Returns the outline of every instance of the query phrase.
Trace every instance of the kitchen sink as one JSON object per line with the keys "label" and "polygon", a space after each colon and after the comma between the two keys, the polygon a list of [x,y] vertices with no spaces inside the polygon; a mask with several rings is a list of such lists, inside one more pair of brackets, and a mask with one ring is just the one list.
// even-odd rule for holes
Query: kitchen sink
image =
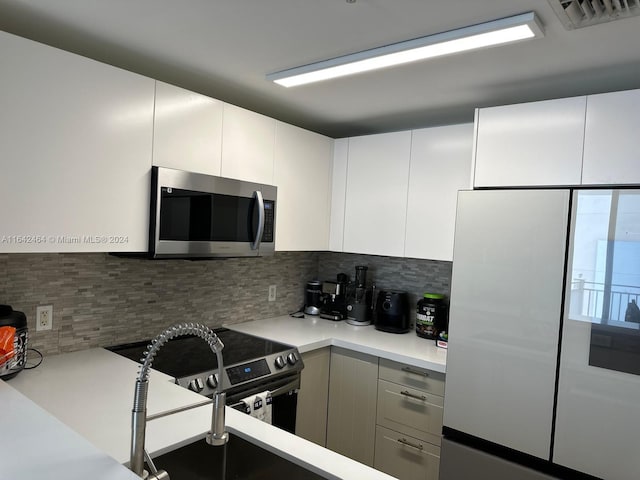
{"label": "kitchen sink", "polygon": [[245,440],[237,436],[230,434],[228,443],[223,447],[209,446],[204,439],[187,445],[155,458],[154,462],[157,468],[166,470],[170,476],[171,480],[280,480],[287,478],[298,480],[316,480],[325,478]]}

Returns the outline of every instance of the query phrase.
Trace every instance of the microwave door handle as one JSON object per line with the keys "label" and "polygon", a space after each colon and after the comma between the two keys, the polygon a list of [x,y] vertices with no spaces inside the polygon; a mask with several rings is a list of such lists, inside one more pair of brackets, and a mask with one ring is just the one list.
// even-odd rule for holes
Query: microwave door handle
{"label": "microwave door handle", "polygon": [[251,249],[255,250],[259,249],[264,230],[265,218],[264,199],[263,201],[262,191],[256,190],[253,195],[255,197],[258,204],[258,209],[259,214],[258,221],[258,226],[255,238],[251,245]]}

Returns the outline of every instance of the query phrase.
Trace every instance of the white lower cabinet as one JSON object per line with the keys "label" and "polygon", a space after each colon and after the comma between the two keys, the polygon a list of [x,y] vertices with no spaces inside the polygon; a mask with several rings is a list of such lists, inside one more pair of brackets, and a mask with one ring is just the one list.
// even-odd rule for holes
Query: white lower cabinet
{"label": "white lower cabinet", "polygon": [[376,413],[378,366],[378,358],[376,357],[332,346],[331,357],[331,371],[329,385],[329,397],[327,431],[327,448],[369,466],[374,466],[374,454],[376,423]]}
{"label": "white lower cabinet", "polygon": [[322,446],[326,446],[326,435],[330,362],[330,346],[320,349],[303,353],[302,358],[304,366],[301,376],[301,387],[298,395],[296,421],[296,435]]}
{"label": "white lower cabinet", "polygon": [[374,467],[402,480],[437,480],[438,476],[443,412],[444,374],[405,365],[385,359],[380,359],[378,387],[377,419]]}

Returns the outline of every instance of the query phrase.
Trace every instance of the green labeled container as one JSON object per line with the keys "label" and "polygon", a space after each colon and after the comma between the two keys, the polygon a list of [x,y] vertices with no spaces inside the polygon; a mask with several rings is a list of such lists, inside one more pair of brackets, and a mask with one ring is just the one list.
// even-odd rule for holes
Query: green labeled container
{"label": "green labeled container", "polygon": [[416,320],[416,334],[420,337],[435,340],[438,336],[438,332],[447,330],[447,308],[444,295],[435,293],[424,293],[423,298],[417,303]]}

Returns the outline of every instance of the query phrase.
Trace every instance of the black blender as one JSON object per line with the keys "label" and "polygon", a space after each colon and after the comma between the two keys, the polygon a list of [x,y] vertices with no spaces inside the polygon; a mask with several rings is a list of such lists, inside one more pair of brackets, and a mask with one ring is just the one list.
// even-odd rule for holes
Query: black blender
{"label": "black blender", "polygon": [[356,266],[355,282],[350,285],[348,290],[346,311],[347,309],[347,323],[358,326],[365,326],[372,324],[372,312],[371,308],[372,298],[372,288],[367,287],[366,280],[368,266]]}

